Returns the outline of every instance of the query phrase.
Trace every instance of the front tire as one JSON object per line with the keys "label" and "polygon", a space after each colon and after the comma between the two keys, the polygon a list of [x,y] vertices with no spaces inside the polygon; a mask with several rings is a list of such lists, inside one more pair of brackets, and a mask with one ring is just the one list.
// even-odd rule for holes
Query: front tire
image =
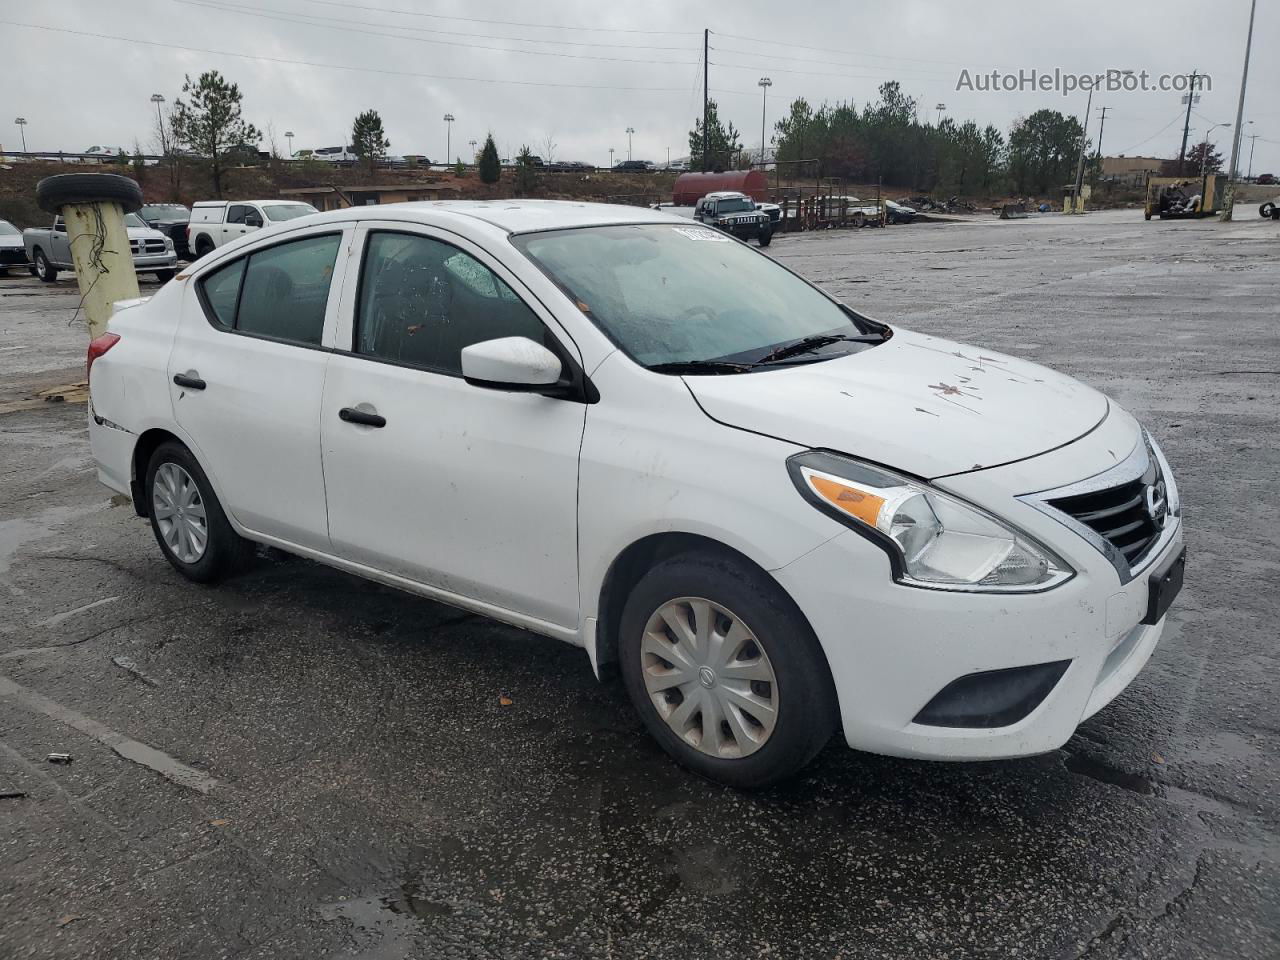
{"label": "front tire", "polygon": [[1262,204],[1259,209],[1260,215],[1264,218],[1272,218],[1276,209],[1276,203],[1269,201]]}
{"label": "front tire", "polygon": [[773,232],[771,227],[766,227],[758,234],[758,245],[761,247],[765,247],[769,246],[772,240],[772,234]]}
{"label": "front tire", "polygon": [[36,249],[33,255],[33,271],[43,282],[55,282],[58,271],[49,262],[46,256],[42,250]]}
{"label": "front tire", "polygon": [[160,445],[153,454],[146,473],[145,488],[149,515],[154,534],[164,556],[182,575],[195,582],[210,583],[231,575],[245,566],[253,554],[253,545],[239,536],[231,526],[203,470],[188,448],[172,440]]}
{"label": "front tire", "polygon": [[775,580],[738,559],[687,553],[667,560],[647,572],[633,590],[622,612],[619,653],[626,690],[649,732],[675,760],[702,776],[739,788],[759,788],[786,778],[804,767],[829,740],[836,722],[835,694],[825,659],[809,624]]}
{"label": "front tire", "polygon": [[172,269],[166,269],[164,270],[155,271],[154,275],[157,281],[162,284],[171,280],[175,276],[176,271]]}

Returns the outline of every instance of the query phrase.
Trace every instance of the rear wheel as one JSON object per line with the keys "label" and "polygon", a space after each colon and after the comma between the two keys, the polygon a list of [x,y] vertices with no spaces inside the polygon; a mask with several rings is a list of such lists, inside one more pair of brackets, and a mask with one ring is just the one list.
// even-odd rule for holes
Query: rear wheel
{"label": "rear wheel", "polygon": [[56,280],[58,271],[50,263],[42,250],[36,249],[33,255],[33,269],[35,274],[44,282],[52,282]]}
{"label": "rear wheel", "polygon": [[792,775],[809,762],[830,737],[835,725],[835,697],[825,659],[808,623],[773,579],[742,562],[729,558],[690,554],[666,560],[640,579],[623,609],[619,649],[622,673],[629,696],[651,734],[678,762],[706,777],[741,788],[761,787]]}
{"label": "rear wheel", "polygon": [[253,555],[253,545],[239,536],[230,525],[202,469],[188,449],[175,441],[159,445],[153,455],[147,470],[145,485],[149,515],[155,537],[166,559],[187,578],[197,582],[213,582],[231,574],[243,567]]}
{"label": "rear wheel", "polygon": [[1269,201],[1262,204],[1259,209],[1260,215],[1264,218],[1269,218],[1273,217],[1276,211],[1276,203]]}
{"label": "rear wheel", "polygon": [[207,236],[201,235],[196,241],[194,254],[196,259],[200,259],[210,253],[215,249],[213,242]]}

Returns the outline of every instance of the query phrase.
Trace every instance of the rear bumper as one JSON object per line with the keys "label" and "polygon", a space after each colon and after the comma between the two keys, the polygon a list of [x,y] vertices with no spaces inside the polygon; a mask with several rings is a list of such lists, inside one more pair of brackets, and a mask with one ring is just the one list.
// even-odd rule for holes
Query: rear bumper
{"label": "rear bumper", "polygon": [[24,247],[6,247],[0,249],[0,267],[17,266],[26,265],[28,262]]}

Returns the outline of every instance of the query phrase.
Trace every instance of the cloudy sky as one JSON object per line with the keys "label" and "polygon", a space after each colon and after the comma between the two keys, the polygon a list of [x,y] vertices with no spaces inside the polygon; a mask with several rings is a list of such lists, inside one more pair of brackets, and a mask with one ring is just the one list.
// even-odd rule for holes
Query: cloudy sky
{"label": "cloudy sky", "polygon": [[[1193,142],[1212,124],[1234,122],[1249,9],[1249,0],[1077,0],[1069,4],[1024,0],[814,0],[794,5],[746,0],[709,2],[542,0],[536,4],[475,0],[65,0],[54,3],[0,0],[0,52],[5,110],[0,142],[13,147],[19,139],[11,117],[25,115],[28,145],[37,151],[151,143],[154,114],[151,94],[179,97],[183,76],[215,68],[241,85],[247,119],[274,134],[282,152],[291,130],[295,149],[343,144],[355,113],[371,107],[381,112],[394,153],[446,154],[446,113],[452,113],[452,154],[469,154],[467,142],[493,132],[504,157],[526,142],[545,155],[548,136],[556,143],[554,157],[606,164],[611,146],[625,159],[630,126],[633,157],[661,162],[688,154],[688,130],[700,112],[703,28],[711,28],[710,87],[724,117],[736,123],[749,147],[760,141],[762,75],[773,79],[767,102],[769,127],[790,100],[868,102],[881,81],[895,79],[920,102],[920,117],[935,120],[940,102],[949,116],[1007,127],[1017,118],[1043,106],[1084,115],[1084,92],[957,90],[960,74],[1146,71],[1154,84],[1162,74],[1208,73],[1212,83],[1192,112]],[[1175,155],[1183,126],[1179,92],[1096,92],[1090,133],[1096,140],[1101,107],[1107,107],[1104,153]],[[1280,172],[1280,1],[1259,0],[1246,116],[1245,135],[1257,134],[1253,172]],[[1210,137],[1229,156],[1231,130],[1219,127]]]}

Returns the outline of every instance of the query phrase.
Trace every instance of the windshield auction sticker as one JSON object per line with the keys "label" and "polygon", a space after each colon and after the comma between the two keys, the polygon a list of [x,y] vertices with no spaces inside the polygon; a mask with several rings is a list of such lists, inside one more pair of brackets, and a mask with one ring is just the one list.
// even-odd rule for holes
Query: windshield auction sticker
{"label": "windshield auction sticker", "polygon": [[730,241],[729,237],[718,232],[703,228],[696,228],[674,227],[673,230],[689,239],[697,241],[726,242]]}

